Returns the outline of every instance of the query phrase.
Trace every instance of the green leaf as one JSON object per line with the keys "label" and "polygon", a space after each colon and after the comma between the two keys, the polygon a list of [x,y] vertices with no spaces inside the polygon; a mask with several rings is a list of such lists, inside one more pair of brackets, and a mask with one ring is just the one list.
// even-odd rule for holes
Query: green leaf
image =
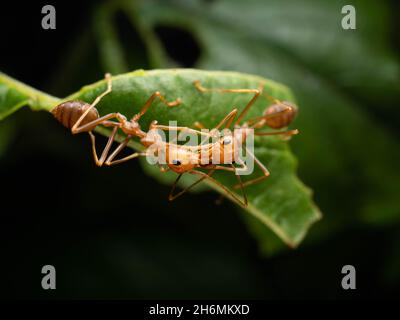
{"label": "green leaf", "polygon": [[57,98],[53,97],[28,86],[0,72],[0,121],[6,117],[16,111],[20,108],[26,105],[38,110],[42,109],[49,110],[59,101]]}
{"label": "green leaf", "polygon": [[[294,101],[293,96],[288,88],[272,81],[255,76],[231,72],[216,72],[185,69],[172,69],[168,70],[139,71],[113,77],[113,91],[100,102],[98,109],[101,115],[113,112],[120,112],[129,118],[138,112],[150,95],[156,91],[162,92],[169,101],[182,98],[182,104],[177,107],[169,108],[159,102],[155,102],[141,120],[141,125],[144,130],[148,129],[151,121],[156,120],[161,124],[168,124],[169,120],[177,121],[178,125],[192,127],[195,121],[201,121],[208,129],[214,126],[235,107],[242,109],[253,95],[246,94],[226,94],[214,93],[206,94],[198,92],[193,85],[194,80],[200,80],[204,86],[212,88],[258,88],[261,84],[265,91],[277,98],[283,100]],[[302,184],[296,176],[296,160],[289,150],[288,143],[277,137],[255,137],[255,152],[260,161],[269,168],[271,175],[265,182],[245,188],[250,202],[247,211],[274,231],[284,242],[293,247],[299,244],[311,224],[320,218],[320,213],[311,200],[311,191]],[[79,91],[64,100],[78,99],[91,102],[106,89],[104,80],[84,87]],[[266,98],[261,97],[250,111],[247,117],[254,117],[260,115],[270,103]],[[46,104],[35,104],[41,96],[36,95],[36,99],[29,99],[30,95],[24,93],[22,89],[20,95],[24,97],[18,104],[29,102],[31,106],[47,110],[51,108]],[[233,173],[218,173],[215,177],[229,188],[237,182]],[[163,173],[158,173],[157,178],[165,182],[165,177]],[[131,147],[139,148],[137,140]],[[11,103],[6,106],[12,108]],[[294,138],[301,139],[301,135]],[[256,171],[255,175],[262,174]],[[215,186],[210,184],[214,188],[219,191]],[[104,133],[104,129],[99,130]]]}

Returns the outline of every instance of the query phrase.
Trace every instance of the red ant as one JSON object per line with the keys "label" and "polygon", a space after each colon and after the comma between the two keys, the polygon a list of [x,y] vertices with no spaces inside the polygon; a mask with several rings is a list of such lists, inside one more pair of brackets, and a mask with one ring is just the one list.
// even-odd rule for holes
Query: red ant
{"label": "red ant", "polygon": [[[244,203],[233,193],[227,188],[210,176],[217,170],[225,170],[227,167],[212,165],[202,165],[199,156],[199,152],[190,150],[177,144],[169,143],[164,142],[159,134],[155,133],[153,129],[172,130],[179,130],[183,128],[186,131],[199,132],[185,127],[177,127],[161,126],[157,125],[157,121],[152,122],[148,132],[143,131],[138,121],[147,111],[153,102],[157,97],[168,107],[178,106],[181,102],[180,98],[168,103],[164,96],[158,91],[152,94],[143,106],[140,112],[134,116],[129,120],[123,115],[117,112],[108,114],[101,117],[95,107],[103,97],[112,92],[112,82],[110,73],[105,75],[107,89],[101,94],[90,104],[79,100],[67,101],[58,105],[51,111],[57,120],[65,126],[70,129],[73,134],[88,132],[92,145],[92,151],[95,162],[98,166],[106,165],[108,166],[124,162],[139,156],[148,156],[148,152],[136,152],[121,159],[113,160],[127,145],[132,137],[138,137],[141,143],[147,151],[151,146],[155,146],[157,150],[165,150],[167,168],[160,167],[163,172],[171,170],[179,174],[176,182],[178,181],[183,173],[189,173],[202,177],[190,187],[192,187],[206,178],[223,189],[225,193],[242,206],[247,206],[247,199]],[[96,152],[95,137],[91,131],[99,125],[103,125],[106,127],[113,127],[111,134],[105,147],[99,159]],[[118,129],[121,129],[127,136],[109,156],[110,149],[115,139]],[[185,190],[177,195],[173,195],[175,187],[175,183],[168,199],[173,200],[181,194],[185,192]],[[198,170],[195,168],[201,168],[209,170],[208,174]],[[241,182],[239,175],[237,176],[240,186]]]}

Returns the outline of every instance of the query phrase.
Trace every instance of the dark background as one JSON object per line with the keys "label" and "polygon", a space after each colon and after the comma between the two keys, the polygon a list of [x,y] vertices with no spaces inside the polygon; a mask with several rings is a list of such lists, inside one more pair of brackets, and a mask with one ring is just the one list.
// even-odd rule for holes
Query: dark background
{"label": "dark background", "polygon": [[[389,281],[383,276],[388,250],[398,237],[399,223],[383,228],[369,228],[363,225],[341,230],[317,243],[305,245],[296,250],[284,251],[268,258],[259,255],[256,241],[248,232],[233,204],[226,202],[219,207],[214,204],[216,194],[190,194],[173,203],[166,201],[169,188],[146,176],[136,162],[111,168],[96,168],[91,160],[88,137],[84,136],[72,136],[47,114],[23,109],[9,118],[0,125],[9,127],[7,148],[0,157],[1,207],[0,241],[1,245],[1,297],[16,298],[299,298],[394,298],[400,295],[399,283]],[[1,7],[0,25],[2,32],[0,70],[27,84],[56,96],[65,96],[81,86],[102,78],[104,71],[95,52],[86,60],[79,56],[79,46],[94,46],[94,37],[87,22],[97,1],[83,1],[73,4],[69,2],[27,2],[23,4],[16,2]],[[157,32],[171,57],[185,67],[193,66],[199,54],[199,48],[190,35],[179,29],[159,28]],[[150,67],[145,55],[140,55],[141,40],[122,18],[116,21],[126,37],[136,40],[134,46],[140,57],[129,65],[130,69]],[[44,4],[55,4],[57,11],[57,31],[40,29],[41,9]],[[346,264],[355,265],[357,272],[357,291],[346,291],[341,288],[341,267]],[[57,290],[44,291],[41,287],[41,267],[46,264],[55,265],[57,272]],[[394,131],[399,132],[390,114],[379,111],[374,115],[382,121],[386,121]],[[398,21],[391,34],[393,49],[399,52]],[[77,58],[87,62],[81,73],[70,69]],[[75,41],[76,34],[87,33],[87,41],[78,45]],[[394,22],[399,9],[393,0],[391,4]]]}

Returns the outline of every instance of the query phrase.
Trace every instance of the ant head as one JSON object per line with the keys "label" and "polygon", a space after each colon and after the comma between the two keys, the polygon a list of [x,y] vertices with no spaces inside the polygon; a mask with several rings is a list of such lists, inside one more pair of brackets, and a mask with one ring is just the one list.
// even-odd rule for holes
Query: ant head
{"label": "ant head", "polygon": [[219,143],[219,150],[213,150],[213,159],[216,155],[218,160],[219,158],[220,163],[231,163],[232,161],[235,157],[236,152],[238,149],[237,148],[241,141],[243,141],[237,134],[239,130],[241,132],[245,130],[239,129],[235,129],[234,132],[229,132],[229,134],[227,134],[220,138]]}
{"label": "ant head", "polygon": [[229,146],[233,144],[233,139],[232,135],[228,135],[223,137],[220,139],[220,144],[224,146]]}
{"label": "ant head", "polygon": [[182,173],[190,171],[196,167],[196,155],[192,152],[191,151],[180,148],[172,148],[174,149],[169,149],[169,151],[167,155],[167,164],[169,168],[173,171],[177,173]]}
{"label": "ant head", "polygon": [[219,140],[220,147],[225,150],[234,149],[236,145],[246,141],[247,137],[251,134],[253,134],[253,130],[254,129],[243,126],[243,127],[236,128],[233,132],[229,132],[229,133],[221,137]]}

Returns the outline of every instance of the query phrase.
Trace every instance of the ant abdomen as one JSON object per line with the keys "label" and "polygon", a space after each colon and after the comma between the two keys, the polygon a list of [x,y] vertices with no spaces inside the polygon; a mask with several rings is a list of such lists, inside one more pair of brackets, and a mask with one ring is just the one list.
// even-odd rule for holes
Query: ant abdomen
{"label": "ant abdomen", "polygon": [[[62,103],[58,105],[53,109],[51,111],[54,116],[61,124],[70,129],[71,129],[77,121],[82,115],[91,105],[87,103],[82,101],[76,100],[71,101],[67,101]],[[96,108],[92,108],[79,125],[84,125],[95,120],[99,118],[99,114]],[[90,127],[87,131],[93,130]]]}
{"label": "ant abdomen", "polygon": [[270,127],[274,129],[278,129],[286,127],[292,122],[295,117],[297,113],[297,106],[294,104],[286,101],[282,101],[284,102],[278,104],[274,104],[270,106],[264,111],[264,115],[271,115],[278,114],[280,115],[265,118],[266,124]]}

